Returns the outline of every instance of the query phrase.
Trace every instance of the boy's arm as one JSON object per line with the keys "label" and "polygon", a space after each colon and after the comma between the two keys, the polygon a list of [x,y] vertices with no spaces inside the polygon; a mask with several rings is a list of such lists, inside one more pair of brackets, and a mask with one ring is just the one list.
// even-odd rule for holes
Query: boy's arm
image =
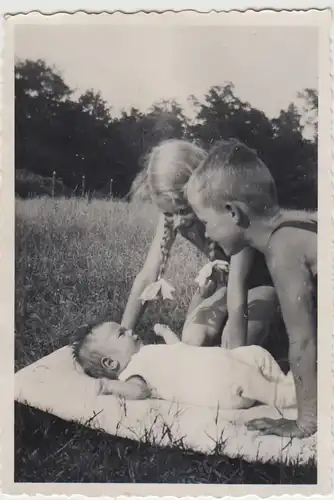
{"label": "boy's arm", "polygon": [[231,258],[227,292],[227,298],[228,320],[223,331],[222,340],[222,347],[232,349],[241,346],[246,345],[247,341],[248,307],[248,299],[247,278],[254,261],[254,250],[250,248],[246,248]]}
{"label": "boy's arm", "polygon": [[105,395],[112,395],[124,397],[125,399],[138,400],[142,399],[146,399],[150,397],[150,391],[144,379],[138,376],[134,376],[125,381],[113,380],[106,378],[100,378],[100,388],[99,393]]}
{"label": "boy's arm", "polygon": [[275,248],[275,254],[269,257],[268,264],[278,296],[289,339],[289,357],[291,369],[295,383],[298,413],[297,421],[291,421],[284,419],[277,421],[269,419],[258,419],[250,423],[249,428],[261,430],[268,434],[274,434],[300,437],[313,434],[317,429],[317,359],[316,322],[314,311],[312,292],[313,292],[311,276],[303,261],[297,247],[293,254],[290,248],[285,248],[280,244],[281,248]]}
{"label": "boy's arm", "polygon": [[160,336],[164,339],[165,343],[169,345],[171,344],[180,343],[181,341],[179,338],[168,326],[160,324],[156,324],[154,327],[154,332],[155,330],[156,335]]}

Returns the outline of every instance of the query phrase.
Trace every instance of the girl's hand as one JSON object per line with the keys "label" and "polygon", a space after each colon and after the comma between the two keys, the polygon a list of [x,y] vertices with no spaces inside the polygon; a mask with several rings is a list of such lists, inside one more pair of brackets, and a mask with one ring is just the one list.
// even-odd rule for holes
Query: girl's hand
{"label": "girl's hand", "polygon": [[283,418],[277,420],[268,418],[261,418],[257,419],[253,419],[246,423],[247,430],[251,430],[260,431],[262,435],[274,435],[283,437],[298,438],[304,438],[313,434],[317,431],[315,430],[312,432],[307,432],[303,430],[297,425],[297,421]]}
{"label": "girl's hand", "polygon": [[213,295],[217,289],[217,284],[216,280],[212,279],[207,279],[205,283],[199,287],[200,296],[204,299],[209,297]]}
{"label": "girl's hand", "polygon": [[205,282],[199,286],[200,295],[203,299],[207,298],[211,296],[215,293],[217,289],[221,288],[222,286],[226,286],[226,273],[220,269],[214,268],[211,273],[210,277],[206,278]]}
{"label": "girl's hand", "polygon": [[207,263],[200,271],[198,275],[195,280],[198,283],[201,296],[204,298],[206,298],[210,296],[220,287],[227,284],[227,275],[229,266],[227,262],[218,260]]}

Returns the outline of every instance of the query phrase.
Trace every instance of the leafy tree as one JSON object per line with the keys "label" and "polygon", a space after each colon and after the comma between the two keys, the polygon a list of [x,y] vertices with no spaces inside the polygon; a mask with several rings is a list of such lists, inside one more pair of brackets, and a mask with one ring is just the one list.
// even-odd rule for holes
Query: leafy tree
{"label": "leafy tree", "polygon": [[[296,105],[291,103],[286,110],[281,110],[279,116],[271,120],[261,111],[236,97],[233,84],[229,82],[222,87],[216,86],[209,89],[202,102],[192,99],[197,112],[195,122],[190,128],[190,137],[198,138],[203,145],[208,148],[217,140],[232,137],[237,137],[250,147],[256,149],[259,155],[271,170],[276,182],[280,201],[284,206],[294,208],[313,208],[317,207],[316,182],[316,143],[306,140],[303,136],[304,126],[301,119],[301,115]],[[315,99],[311,102],[315,105]]]}
{"label": "leafy tree", "polygon": [[[195,118],[191,121],[186,117],[181,106],[175,100],[162,100],[157,102],[145,113],[135,108],[123,112],[117,117],[112,117],[112,110],[99,92],[91,88],[75,99],[73,91],[67,86],[58,70],[41,60],[17,61],[15,69],[15,138],[16,168],[20,170],[20,192],[25,192],[23,184],[29,178],[22,171],[36,174],[33,181],[35,187],[43,176],[50,179],[54,170],[63,183],[62,192],[81,192],[78,188],[84,175],[86,192],[108,195],[111,180],[113,195],[122,197],[127,194],[149,151],[161,141],[171,138],[186,138],[194,140],[207,149],[216,141],[223,138],[236,137],[256,150],[271,170],[276,182],[281,203],[285,206],[315,208],[317,204],[317,119],[318,93],[312,89],[306,89],[297,95],[302,104],[301,108],[292,103],[276,117],[270,120],[264,113],[237,97],[234,86],[231,82],[211,87],[201,101],[191,95],[189,99],[194,108]],[[305,129],[314,131],[312,138],[305,138]]]}
{"label": "leafy tree", "polygon": [[303,115],[305,125],[311,129],[314,142],[317,142],[318,126],[318,91],[314,89],[307,88],[303,91],[298,93],[297,95],[299,99],[303,101],[302,108]]}

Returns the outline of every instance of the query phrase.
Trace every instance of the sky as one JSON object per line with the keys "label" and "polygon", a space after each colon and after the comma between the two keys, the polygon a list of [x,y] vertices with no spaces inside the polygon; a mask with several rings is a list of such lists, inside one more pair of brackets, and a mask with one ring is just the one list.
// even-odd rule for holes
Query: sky
{"label": "sky", "polygon": [[234,82],[236,95],[264,112],[271,118],[278,115],[281,109],[286,109],[290,102],[295,102],[297,93],[307,87],[317,88],[317,32],[315,27],[249,26],[142,26],[32,25],[16,25],[15,32],[15,57],[22,59],[42,59],[59,69],[66,83],[80,93],[91,88],[100,92],[116,116],[122,109],[129,110],[132,106],[146,112],[153,103],[162,99],[174,99],[183,106],[188,116],[192,114],[188,97],[193,94],[201,101],[210,87],[229,81]]}

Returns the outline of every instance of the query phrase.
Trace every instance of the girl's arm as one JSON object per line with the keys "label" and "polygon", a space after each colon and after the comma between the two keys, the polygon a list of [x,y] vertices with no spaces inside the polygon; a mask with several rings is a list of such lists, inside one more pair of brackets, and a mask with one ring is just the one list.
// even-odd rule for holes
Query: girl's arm
{"label": "girl's arm", "polygon": [[222,337],[222,347],[230,349],[245,345],[247,344],[248,305],[248,292],[247,279],[252,265],[254,261],[255,250],[251,248],[246,248],[231,258],[227,292],[227,300],[228,320],[224,329]]}
{"label": "girl's arm", "polygon": [[[146,287],[157,279],[161,262],[161,244],[164,234],[164,216],[161,214],[156,232],[142,269],[135,279],[122,317],[121,325],[130,329],[135,329],[138,322],[146,307],[147,304],[138,299]],[[174,241],[174,240],[169,242],[171,247]]]}
{"label": "girl's arm", "polygon": [[100,378],[100,389],[99,393],[103,395],[112,395],[124,397],[125,399],[138,400],[142,399],[146,399],[150,397],[150,391],[144,379],[138,376],[139,377],[135,376],[124,382],[117,380],[113,380],[106,378]]}

